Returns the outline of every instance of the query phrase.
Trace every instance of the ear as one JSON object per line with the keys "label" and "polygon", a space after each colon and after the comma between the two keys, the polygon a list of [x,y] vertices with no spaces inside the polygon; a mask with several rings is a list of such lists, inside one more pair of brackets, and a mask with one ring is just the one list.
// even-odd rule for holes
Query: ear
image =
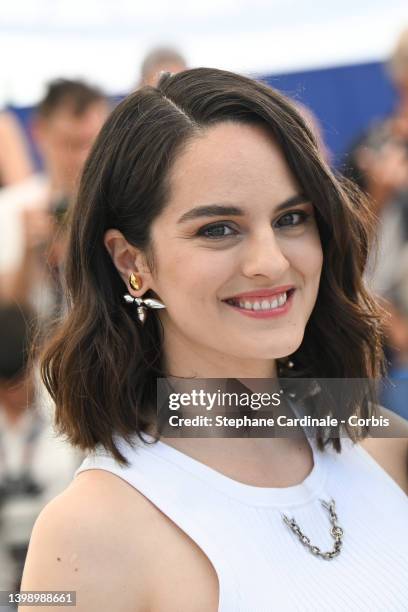
{"label": "ear", "polygon": [[[129,293],[137,297],[143,295],[148,289],[152,289],[152,277],[145,256],[142,251],[130,244],[119,230],[113,229],[108,229],[104,236],[104,244],[115,266],[128,289]],[[136,291],[129,286],[129,277],[132,273],[136,273],[142,279],[142,286],[140,290]]]}

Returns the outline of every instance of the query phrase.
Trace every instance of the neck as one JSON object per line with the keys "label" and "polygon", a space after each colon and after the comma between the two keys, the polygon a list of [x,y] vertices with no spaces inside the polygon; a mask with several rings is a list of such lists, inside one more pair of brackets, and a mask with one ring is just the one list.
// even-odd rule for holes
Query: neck
{"label": "neck", "polygon": [[21,405],[16,405],[16,406],[5,403],[2,404],[2,409],[8,423],[12,426],[16,426],[22,418],[26,412],[27,408],[27,404]]}
{"label": "neck", "polygon": [[244,357],[224,354],[206,346],[202,345],[191,346],[185,337],[175,334],[166,334],[164,342],[165,368],[169,375],[188,378],[249,379],[253,378],[276,379],[277,375],[276,359],[249,359]]}
{"label": "neck", "polygon": [[[231,433],[212,425],[205,429],[205,437],[195,435],[191,428],[186,432],[177,431],[177,438],[173,433],[174,429],[166,427],[162,438],[163,442],[215,469],[233,478],[260,486],[289,486],[299,481],[299,473],[304,477],[309,473],[313,463],[312,452],[303,432],[296,438],[283,438],[273,437],[273,431],[266,437],[257,437],[251,432],[250,436],[230,437]],[[240,391],[272,394],[279,390],[279,381],[277,377],[277,365],[275,359],[246,359],[219,353],[206,346],[191,346],[186,339],[176,334],[166,334],[164,342],[165,368],[177,393],[190,393],[193,388],[209,392],[219,389],[223,391],[235,391],[227,387],[226,378],[244,383]],[[183,416],[191,417],[199,414],[214,415],[215,411],[208,411],[199,404],[190,404],[190,408],[183,407]],[[252,417],[271,416],[271,406],[249,411]],[[238,408],[232,406],[229,410],[229,416],[238,417]],[[294,416],[290,409],[282,404],[281,409],[286,413],[289,409],[290,416]],[[297,463],[297,471],[292,470],[293,462]],[[247,379],[268,379],[256,382]],[[295,482],[290,481],[296,471]],[[216,380],[190,380],[195,378]],[[154,433],[154,429],[150,428],[147,433]],[[181,411],[175,410],[171,414],[177,414]],[[176,380],[178,376],[187,380]]]}
{"label": "neck", "polygon": [[17,426],[27,411],[27,410],[33,403],[35,395],[33,378],[28,376],[13,384],[12,386],[8,385],[7,388],[0,388],[0,405],[7,421],[12,426]]}
{"label": "neck", "polygon": [[162,442],[225,475],[240,482],[259,487],[286,487],[293,486],[303,481],[313,468],[313,453],[307,438],[304,436],[300,438],[171,438],[163,437]]}
{"label": "neck", "polygon": [[74,196],[75,188],[75,181],[66,176],[63,172],[60,171],[51,164],[47,164],[46,167],[46,175],[48,180],[49,186],[50,199],[54,200],[58,199],[62,197],[72,198]]}

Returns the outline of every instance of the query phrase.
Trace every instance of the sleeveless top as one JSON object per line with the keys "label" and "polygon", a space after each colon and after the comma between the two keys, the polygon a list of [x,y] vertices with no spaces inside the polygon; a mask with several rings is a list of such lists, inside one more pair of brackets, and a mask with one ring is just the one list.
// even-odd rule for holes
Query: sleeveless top
{"label": "sleeveless top", "polygon": [[[129,462],[129,466],[121,466],[105,451],[99,450],[87,457],[77,472],[92,469],[106,470],[122,478],[146,497],[193,540],[210,560],[218,576],[219,586],[219,612],[344,612],[408,612],[408,498],[403,491],[362,447],[344,439],[340,455],[330,448],[320,452],[311,441],[315,467],[301,484],[284,488],[264,488],[241,483],[226,476],[161,441],[147,446],[136,437],[131,446],[120,439],[119,448]],[[329,561],[313,556],[283,522],[282,513],[294,518],[304,533],[323,551],[333,549],[328,512],[319,501],[335,499],[339,525],[344,529],[343,547],[339,556]]]}

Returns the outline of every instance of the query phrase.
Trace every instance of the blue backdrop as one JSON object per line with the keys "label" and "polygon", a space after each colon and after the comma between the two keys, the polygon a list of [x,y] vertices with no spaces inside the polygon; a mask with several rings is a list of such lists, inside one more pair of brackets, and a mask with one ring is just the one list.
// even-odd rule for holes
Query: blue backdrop
{"label": "blue backdrop", "polygon": [[396,94],[385,72],[383,64],[379,63],[368,63],[355,65],[309,71],[276,76],[267,76],[264,80],[269,84],[310,107],[319,119],[328,148],[333,152],[335,166],[341,164],[344,154],[358,135],[374,121],[384,117],[391,112],[395,103]]}
{"label": "blue backdrop", "polygon": [[[333,161],[336,166],[341,166],[344,154],[357,136],[372,122],[385,116],[390,113],[395,102],[395,93],[382,64],[373,62],[369,63],[314,70],[278,75],[265,75],[262,80],[310,107],[319,119],[327,145],[333,154]],[[32,108],[17,108],[16,111],[24,126],[28,128]]]}

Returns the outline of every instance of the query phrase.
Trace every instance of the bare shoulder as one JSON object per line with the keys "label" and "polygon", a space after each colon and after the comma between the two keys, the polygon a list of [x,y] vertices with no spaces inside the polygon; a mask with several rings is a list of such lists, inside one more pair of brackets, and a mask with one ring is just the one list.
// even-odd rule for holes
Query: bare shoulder
{"label": "bare shoulder", "polygon": [[389,437],[376,437],[375,433],[362,441],[361,445],[375,460],[395,481],[402,489],[408,495],[408,421],[384,407],[380,407],[378,413],[388,420],[389,424],[387,428],[389,431]]}
{"label": "bare shoulder", "polygon": [[[79,475],[67,489],[46,506],[38,518],[32,533],[23,577],[22,590],[67,590],[76,591],[78,612],[102,612],[106,610],[143,612],[148,609],[145,604],[149,580],[148,568],[150,543],[148,536],[149,525],[155,516],[146,508],[148,501],[115,475],[99,470],[92,470]],[[44,611],[49,612],[55,608],[45,607]],[[21,612],[25,611],[26,607],[20,607]]]}
{"label": "bare shoulder", "polygon": [[[67,490],[51,502],[39,516],[32,533],[21,590],[66,590],[77,591],[77,612],[178,612],[186,610],[190,612],[208,612],[218,609],[218,578],[209,560],[200,548],[174,523],[141,493],[117,476],[102,470],[91,470],[80,473]],[[38,612],[57,612],[57,607],[40,608]],[[30,612],[30,608],[20,607],[20,612]]]}

